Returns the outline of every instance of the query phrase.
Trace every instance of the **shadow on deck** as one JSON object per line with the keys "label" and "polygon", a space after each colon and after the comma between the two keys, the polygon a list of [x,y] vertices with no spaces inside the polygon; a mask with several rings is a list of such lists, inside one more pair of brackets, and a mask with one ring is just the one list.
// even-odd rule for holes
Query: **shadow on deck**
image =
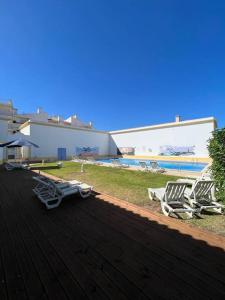
{"label": "shadow on deck", "polygon": [[156,222],[137,215],[99,199],[97,195],[84,200],[76,196],[67,199],[56,209],[48,211],[31,192],[35,184],[32,179],[33,173],[29,171],[15,171],[7,172],[1,168],[0,176],[0,299],[109,299],[225,299],[225,253],[222,249],[210,246],[206,242],[193,239],[191,236],[182,234]]}

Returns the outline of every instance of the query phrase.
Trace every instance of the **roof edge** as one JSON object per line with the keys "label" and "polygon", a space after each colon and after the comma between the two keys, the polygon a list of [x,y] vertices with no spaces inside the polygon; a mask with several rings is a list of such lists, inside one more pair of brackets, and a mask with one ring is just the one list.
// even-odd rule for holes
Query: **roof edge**
{"label": "roof edge", "polygon": [[218,128],[217,127],[217,122],[215,118],[213,117],[206,117],[208,118],[204,118],[189,120],[177,122],[173,122],[160,124],[147,126],[141,127],[131,128],[119,130],[109,131],[110,134],[116,134],[133,132],[140,131],[152,130],[156,129],[172,127],[176,127],[183,126],[200,124],[213,122],[214,124],[214,129]]}
{"label": "roof edge", "polygon": [[48,126],[53,127],[64,128],[72,130],[78,130],[90,132],[100,133],[109,134],[109,132],[108,131],[104,131],[93,129],[78,127],[72,127],[68,125],[66,125],[50,123],[41,122],[28,120],[28,121],[22,124],[19,128],[19,130],[20,130],[28,126],[33,124],[35,125]]}

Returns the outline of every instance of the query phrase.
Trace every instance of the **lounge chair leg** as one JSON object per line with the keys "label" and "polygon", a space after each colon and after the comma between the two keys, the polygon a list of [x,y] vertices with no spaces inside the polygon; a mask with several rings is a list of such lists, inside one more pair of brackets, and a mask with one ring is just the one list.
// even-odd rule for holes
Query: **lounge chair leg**
{"label": "lounge chair leg", "polygon": [[150,201],[151,200],[152,201],[156,200],[155,197],[155,196],[154,192],[150,191],[148,191]]}
{"label": "lounge chair leg", "polygon": [[186,212],[186,213],[188,217],[188,219],[192,219],[193,217],[193,213],[191,212]]}
{"label": "lounge chair leg", "polygon": [[53,204],[48,203],[53,201],[54,200],[48,201],[45,203],[47,209],[51,209],[55,208],[59,206],[62,200],[63,199],[59,199]]}
{"label": "lounge chair leg", "polygon": [[220,214],[222,214],[222,208],[220,207],[216,208],[213,208],[214,211]]}
{"label": "lounge chair leg", "polygon": [[197,217],[202,219],[204,217],[201,215],[201,211],[198,209],[196,209],[194,213],[195,217],[196,215]]}
{"label": "lounge chair leg", "polygon": [[194,200],[190,199],[189,198],[188,204],[189,202],[190,207],[194,209],[196,206],[196,202]]}
{"label": "lounge chair leg", "polygon": [[84,199],[90,196],[91,192],[91,190],[90,190],[87,192],[82,192],[82,190],[79,190],[80,196]]}
{"label": "lounge chair leg", "polygon": [[203,208],[200,207],[198,210],[199,210],[199,214],[201,214],[203,209]]}
{"label": "lounge chair leg", "polygon": [[161,207],[162,211],[165,216],[169,216],[170,214],[169,208],[168,210],[165,205],[161,203]]}

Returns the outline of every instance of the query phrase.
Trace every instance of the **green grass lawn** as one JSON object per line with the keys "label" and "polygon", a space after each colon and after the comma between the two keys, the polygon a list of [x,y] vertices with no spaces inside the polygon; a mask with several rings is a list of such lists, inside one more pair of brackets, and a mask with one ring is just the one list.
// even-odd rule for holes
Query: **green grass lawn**
{"label": "green grass lawn", "polygon": [[[160,203],[157,201],[150,201],[148,197],[147,188],[150,187],[154,188],[163,187],[166,185],[167,181],[174,181],[178,179],[178,177],[169,175],[149,173],[141,171],[134,171],[126,169],[120,169],[108,167],[91,165],[89,164],[84,165],[84,173],[80,172],[82,164],[73,162],[63,162],[63,168],[60,169],[56,168],[56,163],[48,163],[43,166],[37,164],[37,167],[45,172],[67,180],[71,180],[76,179],[94,186],[95,190],[114,196],[118,198],[141,206],[145,206],[152,210],[160,212]],[[225,215],[218,215],[207,213],[209,214],[204,214],[202,219],[193,218],[192,220],[184,220],[187,222],[195,226],[202,227],[220,234],[225,235]]]}
{"label": "green grass lawn", "polygon": [[[178,177],[173,176],[169,176],[161,174],[156,174],[148,173],[141,171],[135,171],[101,166],[97,166],[89,164],[84,165],[84,172],[82,173],[80,172],[81,168],[81,164],[73,162],[63,162],[63,168],[60,169],[54,168],[55,164],[51,163],[46,164],[42,167],[44,172],[57,176],[66,180],[70,180],[75,179],[93,185],[95,190],[102,192],[139,205],[145,205],[150,203],[147,192],[147,188],[150,187],[156,188],[165,186],[168,180],[175,181]],[[42,168],[40,165],[40,171]]]}
{"label": "green grass lawn", "polygon": [[216,232],[218,234],[224,235],[225,237],[225,215],[216,215],[213,213],[210,214],[205,212],[202,219],[193,218],[193,219],[184,221],[192,225],[196,226],[200,228],[204,228],[208,230]]}

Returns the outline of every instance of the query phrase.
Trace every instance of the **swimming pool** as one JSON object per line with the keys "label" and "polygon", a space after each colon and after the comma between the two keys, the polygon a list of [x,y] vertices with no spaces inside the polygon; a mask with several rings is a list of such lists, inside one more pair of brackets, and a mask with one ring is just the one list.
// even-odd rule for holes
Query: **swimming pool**
{"label": "swimming pool", "polygon": [[[157,160],[158,163],[160,167],[167,169],[177,170],[190,171],[197,172],[201,172],[207,164],[201,163],[184,162],[168,161],[161,161]],[[132,166],[140,166],[139,161],[144,161],[148,164],[146,165],[150,165],[150,160],[134,159],[130,159],[120,158],[118,159],[122,164],[126,164]],[[106,163],[111,163],[113,159],[108,158],[106,159],[99,159],[97,160]]]}

